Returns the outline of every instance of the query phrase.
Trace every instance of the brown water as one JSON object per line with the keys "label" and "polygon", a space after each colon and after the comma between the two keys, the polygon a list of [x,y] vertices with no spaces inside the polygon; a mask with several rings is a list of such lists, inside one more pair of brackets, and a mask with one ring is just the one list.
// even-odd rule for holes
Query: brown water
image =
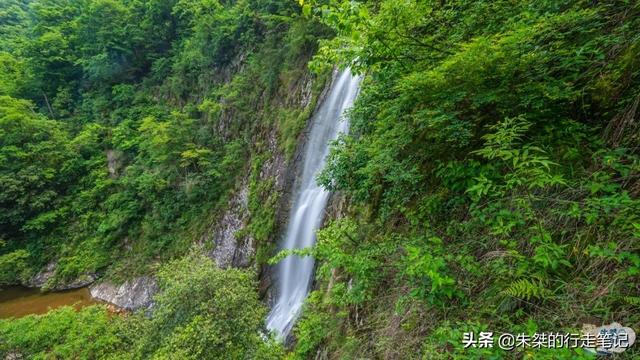
{"label": "brown water", "polygon": [[39,289],[14,286],[0,290],[0,319],[13,317],[17,318],[31,314],[42,314],[52,309],[67,305],[72,305],[77,309],[93,304],[98,302],[92,300],[88,287],[60,292],[52,292],[42,293]]}

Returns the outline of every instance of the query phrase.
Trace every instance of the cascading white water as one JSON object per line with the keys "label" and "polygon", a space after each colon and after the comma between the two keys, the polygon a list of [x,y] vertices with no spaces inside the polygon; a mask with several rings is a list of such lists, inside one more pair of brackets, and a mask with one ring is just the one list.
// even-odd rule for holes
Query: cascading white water
{"label": "cascading white water", "polygon": [[[361,78],[352,76],[349,69],[340,72],[333,83],[326,98],[312,118],[311,130],[308,138],[304,155],[302,172],[295,185],[296,192],[293,197],[293,205],[290,211],[289,223],[280,249],[298,249],[314,246],[316,239],[315,234],[322,220],[329,193],[317,184],[315,178],[324,166],[329,149],[330,141],[336,139],[339,133],[348,132],[348,123],[342,116],[345,110],[351,107],[356,96]],[[315,261],[310,257],[302,257],[291,255],[282,260],[276,267],[277,279],[276,277],[277,293],[276,301],[267,318],[267,328],[274,331],[282,338],[286,337],[300,311],[311,285]]]}

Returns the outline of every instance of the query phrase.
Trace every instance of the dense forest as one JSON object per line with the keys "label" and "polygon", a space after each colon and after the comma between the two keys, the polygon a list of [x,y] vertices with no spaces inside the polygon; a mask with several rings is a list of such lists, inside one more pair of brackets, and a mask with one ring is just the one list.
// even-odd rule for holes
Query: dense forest
{"label": "dense forest", "polygon": [[[584,349],[464,348],[463,332],[580,332],[585,324],[601,325],[616,322],[640,331],[640,3],[632,0],[476,0],[299,0],[1,0],[0,5],[0,287],[25,283],[53,261],[56,270],[43,289],[54,289],[89,275],[117,282],[148,273],[158,278],[159,290],[152,309],[120,316],[97,304],[78,311],[66,306],[44,314],[0,321],[0,356],[8,358],[65,359],[131,358],[184,359],[399,359],[594,358]],[[278,205],[285,201],[263,165],[277,155],[294,166],[309,119],[337,67],[363,76],[357,101],[348,114],[351,131],[333,143],[326,167],[317,179],[343,206],[331,213],[317,234],[317,245],[297,254],[316,258],[316,282],[286,347],[264,328],[268,302],[261,288],[267,269],[281,258],[276,250],[281,228]],[[207,255],[210,248],[200,240],[244,182],[248,189],[248,221],[237,237],[252,238],[255,251],[248,267],[219,268]],[[636,358],[640,352],[637,344],[616,358]]]}

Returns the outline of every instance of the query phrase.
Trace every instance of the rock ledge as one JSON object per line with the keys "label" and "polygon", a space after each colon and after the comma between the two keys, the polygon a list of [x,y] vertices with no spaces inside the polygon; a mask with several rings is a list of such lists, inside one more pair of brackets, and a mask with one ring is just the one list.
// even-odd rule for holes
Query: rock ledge
{"label": "rock ledge", "polygon": [[102,282],[90,287],[90,293],[93,298],[107,302],[124,309],[132,311],[140,309],[146,309],[151,307],[153,302],[153,297],[158,291],[157,281],[153,277],[147,276],[143,276],[129,280],[118,286],[109,282]]}

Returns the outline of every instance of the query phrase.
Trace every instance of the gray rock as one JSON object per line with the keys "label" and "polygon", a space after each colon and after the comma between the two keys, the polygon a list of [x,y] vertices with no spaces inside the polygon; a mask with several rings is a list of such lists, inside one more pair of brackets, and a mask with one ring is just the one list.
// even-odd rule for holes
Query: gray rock
{"label": "gray rock", "polygon": [[114,179],[118,178],[119,174],[119,170],[121,166],[120,158],[122,157],[122,152],[115,150],[107,150],[106,152],[107,162],[107,166],[110,178]]}
{"label": "gray rock", "polygon": [[310,73],[306,73],[302,80],[304,84],[300,88],[300,96],[299,94],[300,101],[299,105],[301,108],[305,108],[310,105],[312,99],[313,93],[312,94],[313,79],[310,75]]}
{"label": "gray rock", "polygon": [[81,288],[89,285],[93,283],[98,277],[94,274],[83,274],[76,279],[71,282],[67,283],[60,284],[50,287],[44,286],[49,290],[58,291],[74,289]]}
{"label": "gray rock", "polygon": [[156,280],[152,277],[148,276],[143,276],[129,280],[118,286],[108,282],[103,282],[90,287],[91,296],[96,299],[110,303],[118,307],[132,311],[140,309],[146,309],[151,307],[153,302],[153,297],[159,290]]}
{"label": "gray rock", "polygon": [[274,179],[274,190],[280,192],[285,191],[285,183],[288,167],[286,160],[282,152],[280,151],[278,143],[278,136],[277,131],[274,127],[267,136],[268,152],[273,155],[264,162],[260,171],[260,180]]}
{"label": "gray rock", "polygon": [[27,283],[28,287],[32,287],[41,288],[54,276],[57,263],[56,261],[52,261],[47,264],[46,268],[42,270],[31,278]]}
{"label": "gray rock", "polygon": [[24,359],[24,356],[20,353],[16,351],[10,351],[12,352],[8,352],[5,356],[5,360],[20,360]]}
{"label": "gray rock", "polygon": [[205,236],[203,242],[213,241],[214,249],[208,253],[209,257],[213,259],[218,267],[222,268],[235,267],[246,267],[250,265],[252,257],[254,253],[253,240],[250,236],[242,237],[237,236],[238,231],[244,228],[248,220],[248,188],[246,183],[242,185],[240,190],[233,195],[228,204],[224,213],[218,222]]}
{"label": "gray rock", "polygon": [[56,270],[57,265],[57,261],[50,261],[45,268],[31,278],[25,285],[29,287],[38,288],[43,288],[50,291],[60,291],[84,287],[94,282],[97,278],[95,274],[83,274],[73,281],[64,283],[56,283],[52,284]]}

